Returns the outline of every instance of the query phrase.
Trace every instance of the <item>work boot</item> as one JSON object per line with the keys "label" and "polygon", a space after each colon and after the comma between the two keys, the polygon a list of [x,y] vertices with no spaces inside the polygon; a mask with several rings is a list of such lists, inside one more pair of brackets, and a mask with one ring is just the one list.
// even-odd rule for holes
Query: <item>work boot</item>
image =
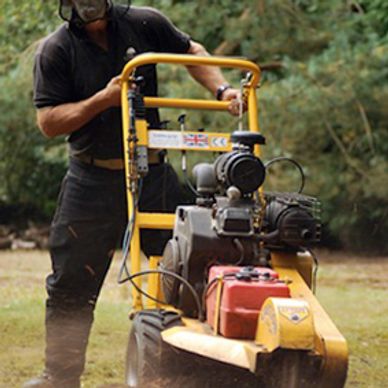
{"label": "work boot", "polygon": [[46,333],[45,370],[42,375],[25,383],[24,388],[80,388],[80,378],[84,370],[86,348],[91,327],[93,320],[93,305],[85,306],[77,310],[60,307],[52,304],[48,301],[46,308],[46,317],[45,321]]}
{"label": "work boot", "polygon": [[30,380],[23,384],[23,388],[52,388],[54,387],[52,383],[47,375],[43,373],[41,376],[34,378]]}
{"label": "work boot", "polygon": [[53,306],[47,303],[46,312],[46,335],[45,372],[49,375],[51,379],[57,382],[61,382],[66,381],[69,385],[70,381],[75,387],[79,386],[80,378],[84,370],[86,350],[91,327],[93,320],[93,312],[94,306],[85,306],[81,307],[77,310],[71,309],[63,309],[57,306]]}
{"label": "work boot", "polygon": [[80,383],[79,379],[75,380],[65,380],[59,381],[51,378],[48,374],[44,373],[40,376],[32,379],[27,382],[23,385],[23,388],[80,388]]}

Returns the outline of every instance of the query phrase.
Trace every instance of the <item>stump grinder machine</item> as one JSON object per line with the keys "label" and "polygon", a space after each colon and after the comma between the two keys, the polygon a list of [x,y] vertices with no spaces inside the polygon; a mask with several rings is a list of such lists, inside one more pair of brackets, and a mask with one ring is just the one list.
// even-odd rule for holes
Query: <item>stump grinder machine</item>
{"label": "stump grinder machine", "polygon": [[[130,387],[319,387],[335,388],[344,386],[347,372],[348,352],[345,340],[313,294],[318,261],[310,248],[320,240],[319,200],[298,192],[266,192],[263,187],[269,163],[262,162],[259,147],[265,144],[265,137],[259,132],[256,92],[260,78],[260,68],[255,64],[244,59],[167,54],[142,54],[129,61],[121,74],[122,90],[123,132],[129,221],[119,282],[132,282],[133,308],[130,316],[133,321],[129,337],[125,378]],[[136,74],[137,67],[160,64],[203,65],[237,69],[246,75],[240,85],[246,105],[247,126],[231,133],[186,130],[182,115],[180,130],[154,130],[148,127],[145,117],[145,109],[151,107],[221,111],[228,111],[228,102],[193,99],[145,97],[133,85],[142,81]],[[194,205],[179,206],[174,214],[140,212],[137,207],[142,177],[148,173],[147,151],[153,149],[180,150],[184,158],[187,151],[202,151],[215,155],[213,163],[199,163],[194,168],[196,200]],[[162,257],[149,257],[141,266],[140,229],[172,230],[172,238],[167,242]],[[130,270],[125,264],[130,255]]]}

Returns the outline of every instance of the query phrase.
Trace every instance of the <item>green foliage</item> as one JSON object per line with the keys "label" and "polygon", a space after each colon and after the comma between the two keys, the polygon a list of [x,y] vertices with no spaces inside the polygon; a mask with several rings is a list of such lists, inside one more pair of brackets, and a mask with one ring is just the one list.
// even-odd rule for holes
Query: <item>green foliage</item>
{"label": "green foliage", "polygon": [[[217,0],[210,2],[203,0],[138,0],[134,4],[155,6],[170,16],[177,26],[205,45],[209,51],[224,55],[244,56],[261,64],[275,64],[273,71],[264,72],[260,94],[260,123],[268,141],[264,151],[265,160],[281,155],[293,157],[305,166],[308,178],[307,193],[319,196],[323,203],[325,222],[328,230],[346,247],[356,250],[363,249],[388,250],[384,238],[388,231],[388,114],[385,107],[388,93],[388,3],[383,0],[362,0],[356,1],[334,0],[249,0],[242,2],[227,0]],[[39,2],[0,0],[2,12],[0,16],[0,37],[3,43],[0,49],[0,102],[2,109],[0,120],[0,172],[4,180],[1,190],[2,199],[10,202],[32,203],[49,211],[55,202],[55,195],[64,166],[64,160],[62,140],[45,140],[35,127],[31,96],[31,59],[33,48],[23,51],[33,42],[53,30],[60,20],[56,15],[57,1]],[[210,96],[187,79],[185,71],[162,67],[159,75],[161,94],[189,97]],[[189,127],[228,131],[237,128],[237,120],[203,111],[196,115],[189,112]],[[279,177],[274,173],[271,184],[296,187],[289,175]],[[227,73],[227,78],[238,86],[240,74]],[[175,121],[177,114],[165,113]],[[194,164],[196,156],[189,161]]]}
{"label": "green foliage", "polygon": [[[310,178],[309,190],[324,202],[324,218],[332,233],[340,238],[345,245],[355,250],[378,249],[387,250],[385,236],[388,230],[387,214],[388,202],[388,170],[387,149],[388,133],[387,128],[388,114],[384,107],[388,94],[387,74],[388,53],[387,36],[379,36],[378,31],[359,14],[351,14],[346,18],[339,18],[337,28],[341,27],[325,49],[302,62],[298,59],[288,58],[284,78],[272,84],[265,84],[262,91],[263,99],[263,129],[272,136],[268,144],[282,144],[280,149],[285,150],[307,166]],[[279,116],[279,110],[286,113]]]}
{"label": "green foliage", "polygon": [[[307,191],[323,200],[324,220],[328,230],[348,248],[355,250],[388,250],[385,237],[388,231],[388,149],[388,114],[384,107],[387,99],[388,21],[387,2],[376,0],[357,2],[296,0],[292,1],[275,0],[270,2],[262,0],[239,3],[228,1],[216,1],[209,5],[199,1],[163,2],[164,9],[182,29],[188,29],[194,38],[204,42],[209,49],[230,55],[242,55],[260,63],[282,61],[284,69],[264,74],[262,88],[259,95],[261,103],[261,126],[268,139],[264,152],[266,159],[281,155],[293,157],[304,165],[308,178]],[[192,120],[193,128],[204,127],[236,129],[236,122],[207,113],[203,113]],[[163,93],[175,95],[182,89],[183,78],[175,72],[168,88],[163,88]],[[294,177],[289,174],[271,178],[271,183],[278,187],[295,187]],[[197,97],[201,92],[191,87],[184,88]],[[200,14],[202,18],[192,18]]]}
{"label": "green foliage", "polygon": [[46,217],[53,213],[60,182],[65,170],[64,146],[60,139],[49,142],[43,136],[36,127],[35,120],[35,114],[32,104],[32,92],[31,88],[32,82],[32,60],[36,44],[23,52],[23,61],[6,77],[0,78],[0,104],[2,111],[0,118],[0,153],[2,157],[0,161],[0,174],[2,181],[0,188],[0,199],[7,203],[18,204],[22,207],[32,207],[37,209],[37,213]]}
{"label": "green foliage", "polygon": [[60,22],[56,14],[58,6],[56,1],[26,1],[0,0],[0,39],[2,43],[0,47],[0,104],[1,108],[0,123],[0,174],[2,181],[0,188],[0,199],[6,203],[34,209],[36,214],[46,217],[51,215],[55,206],[60,179],[65,169],[65,159],[63,153],[63,145],[59,146],[59,141],[48,142],[36,128],[32,99],[32,69],[33,57],[36,46],[35,42],[52,31]]}
{"label": "green foliage", "polygon": [[[269,144],[276,144],[276,148],[270,147],[275,153],[285,151],[308,167],[309,183],[308,189],[324,202],[324,217],[334,234],[340,236],[345,243],[357,250],[373,244],[383,249],[385,242],[388,189],[388,172],[387,149],[388,133],[386,129],[387,117],[382,105],[387,96],[388,88],[381,87],[374,68],[380,73],[386,65],[388,51],[381,57],[372,58],[361,51],[354,56],[351,47],[346,48],[341,44],[341,57],[337,56],[335,44],[326,54],[305,63],[290,63],[287,72],[289,76],[274,84],[263,86],[263,127],[269,135]],[[279,118],[279,110],[288,113]]]}
{"label": "green foliage", "polygon": [[0,74],[3,74],[16,65],[19,60],[23,60],[24,50],[35,41],[52,31],[54,27],[59,21],[56,12],[58,8],[58,1],[28,1],[0,0],[0,39],[1,43],[0,50]]}

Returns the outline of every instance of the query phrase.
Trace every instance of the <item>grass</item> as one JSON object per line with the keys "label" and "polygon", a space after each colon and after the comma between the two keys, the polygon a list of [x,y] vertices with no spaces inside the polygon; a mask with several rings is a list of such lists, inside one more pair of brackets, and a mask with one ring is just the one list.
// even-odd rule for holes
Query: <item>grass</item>
{"label": "grass", "polygon": [[340,256],[335,256],[323,263],[319,279],[317,296],[348,341],[350,353],[350,368],[346,387],[356,387],[375,388],[388,386],[388,300],[387,296],[388,276],[388,258],[366,258],[357,260]]}
{"label": "grass", "polygon": [[[387,370],[388,366],[388,300],[387,296],[388,276],[388,258],[353,258],[335,254],[323,253],[318,285],[318,298],[348,340],[350,351],[350,367],[346,387],[384,388],[388,386]],[[44,335],[43,327],[44,317],[44,279],[50,268],[48,252],[16,252],[0,252],[0,387],[18,387],[27,379],[39,373],[43,369]],[[123,363],[130,324],[128,318],[130,294],[126,286],[117,286],[116,281],[119,263],[115,260],[102,292],[96,312],[94,325],[88,350],[88,361],[83,381],[84,388],[93,388],[103,384],[122,383],[124,370]]]}
{"label": "grass", "polygon": [[[44,282],[45,276],[50,270],[50,262],[48,252],[6,252],[0,254],[0,387],[19,387],[26,380],[40,373],[43,369],[44,337],[44,305],[45,295]],[[95,316],[95,322],[89,344],[88,353],[88,363],[84,377],[84,387],[94,388],[103,383],[121,383],[124,372],[123,362],[130,323],[128,317],[129,305],[129,290],[124,286],[118,286],[115,281],[118,263],[115,262],[102,292]]]}

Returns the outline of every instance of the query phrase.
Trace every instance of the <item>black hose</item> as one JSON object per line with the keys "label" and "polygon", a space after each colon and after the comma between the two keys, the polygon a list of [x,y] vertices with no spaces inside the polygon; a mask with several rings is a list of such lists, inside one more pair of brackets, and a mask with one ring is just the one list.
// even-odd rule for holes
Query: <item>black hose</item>
{"label": "black hose", "polygon": [[193,185],[190,180],[187,173],[187,167],[186,163],[187,163],[186,151],[182,151],[182,159],[185,158],[185,164],[184,166],[182,161],[182,173],[183,171],[184,180],[186,185],[192,193],[194,195],[198,198],[200,195],[199,193]]}
{"label": "black hose", "polygon": [[298,191],[298,195],[302,193],[305,185],[305,175],[303,169],[300,164],[293,159],[288,157],[277,157],[265,163],[265,166],[266,170],[272,165],[275,163],[285,161],[289,162],[295,166],[296,166],[300,173],[301,177],[301,183]]}
{"label": "black hose", "polygon": [[123,254],[117,281],[119,285],[123,283],[121,279],[124,272],[125,272],[126,276],[131,276],[128,269],[127,264],[128,257],[130,253],[130,246],[136,219],[136,210],[141,196],[143,185],[143,181],[144,180],[140,179],[138,189],[138,196],[136,197],[135,193],[132,193],[133,199],[132,214],[131,218],[128,223],[124,236],[123,247]]}
{"label": "black hose", "polygon": [[159,299],[155,298],[143,290],[135,283],[133,279],[125,279],[129,281],[137,291],[144,296],[149,299],[157,303],[162,304],[167,304],[167,302]]}
{"label": "black hose", "polygon": [[277,239],[280,234],[280,230],[277,230],[267,233],[260,234],[253,237],[254,240],[260,242],[265,242],[269,243],[275,239]]}
{"label": "black hose", "polygon": [[123,254],[117,281],[119,285],[123,283],[126,282],[122,280],[122,276],[125,271],[126,277],[130,276],[127,264],[128,257],[130,253],[130,246],[134,228],[135,222],[136,221],[135,210],[136,206],[133,206],[132,212],[132,216],[129,222],[128,223],[125,233],[123,245]]}
{"label": "black hose", "polygon": [[[161,274],[173,277],[178,280],[182,283],[188,288],[192,295],[195,301],[197,307],[199,319],[202,321],[204,320],[201,303],[200,297],[199,297],[197,292],[191,284],[187,280],[173,272],[165,270],[157,269],[159,270],[146,270],[135,273],[122,280],[122,283],[129,281],[133,284],[132,282],[136,277],[152,274]],[[145,291],[141,290],[141,294],[145,295]]]}

